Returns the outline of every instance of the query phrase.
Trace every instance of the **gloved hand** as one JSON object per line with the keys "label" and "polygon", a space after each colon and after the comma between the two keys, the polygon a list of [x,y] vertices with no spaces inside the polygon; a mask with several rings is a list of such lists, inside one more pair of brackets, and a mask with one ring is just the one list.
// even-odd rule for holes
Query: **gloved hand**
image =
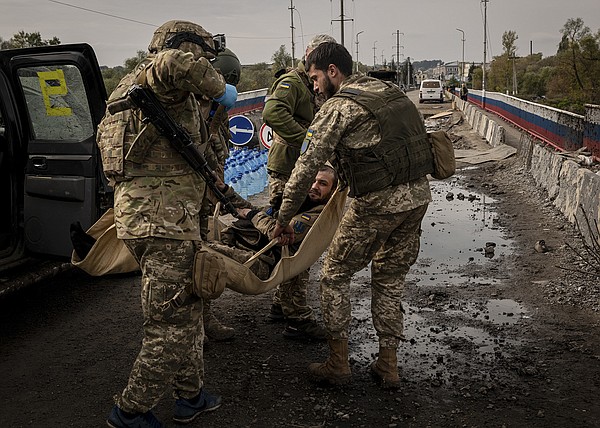
{"label": "gloved hand", "polygon": [[226,84],[226,88],[224,94],[220,97],[214,99],[215,101],[229,109],[233,107],[237,98],[237,91],[236,87],[230,84]]}

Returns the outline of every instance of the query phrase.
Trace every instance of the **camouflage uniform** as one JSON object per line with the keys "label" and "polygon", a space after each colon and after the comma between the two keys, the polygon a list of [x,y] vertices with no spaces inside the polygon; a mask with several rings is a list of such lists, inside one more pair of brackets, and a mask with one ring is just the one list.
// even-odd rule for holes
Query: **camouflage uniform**
{"label": "camouflage uniform", "polygon": [[[252,209],[249,220],[238,220],[231,226],[224,229],[221,234],[221,244],[210,242],[207,245],[241,263],[245,262],[269,242],[269,238],[276,224],[277,211],[271,206],[259,208],[254,206],[237,194],[230,186],[225,193],[235,207]],[[294,229],[296,238],[295,243],[290,248],[291,254],[296,251],[324,208],[325,204],[316,205],[310,204],[303,208],[291,219],[290,223]],[[253,272],[263,280],[268,278],[274,266],[281,259],[280,251],[277,247],[262,256],[252,267]],[[300,307],[306,306],[306,300],[297,299],[293,301]],[[288,293],[289,299],[295,298],[295,290],[283,289]],[[304,273],[299,275],[305,284],[309,278],[305,278]],[[292,285],[299,285],[293,280],[288,282]]]}
{"label": "camouflage uniform", "polygon": [[[171,148],[170,143],[151,126],[144,129],[135,110],[130,116],[106,116],[98,132],[98,143],[101,149],[104,163],[111,163],[113,152],[102,147],[116,128],[111,127],[120,120],[129,120],[120,125],[125,129],[124,141],[128,144],[140,144],[147,149],[141,162],[123,161],[123,174],[110,177],[115,186],[115,221],[118,238],[122,239],[139,262],[142,272],[142,304],[144,320],[144,337],[141,350],[135,362],[126,389],[116,399],[118,407],[127,412],[145,412],[154,407],[167,389],[174,388],[177,396],[187,399],[195,397],[202,387],[203,369],[202,342],[202,300],[194,297],[172,312],[165,311],[165,303],[192,282],[192,268],[196,242],[200,239],[199,228],[199,212],[205,189],[205,183],[190,167],[177,151]],[[206,58],[194,59],[194,54],[176,49],[167,49],[151,55],[120,83],[109,99],[109,103],[122,97],[132,83],[142,81],[152,89],[174,120],[183,125],[198,146],[206,140],[206,129],[194,94],[217,98],[225,92],[225,82],[222,76],[214,70]]]}
{"label": "camouflage uniform", "polygon": [[[353,199],[341,222],[326,256],[322,270],[321,289],[321,303],[325,325],[333,339],[347,339],[351,317],[350,296],[350,277],[371,262],[372,310],[373,322],[379,337],[380,346],[395,348],[403,336],[403,314],[401,302],[405,276],[418,255],[422,219],[431,200],[431,195],[427,177],[423,177],[407,183],[389,186],[384,189],[370,192]],[[381,140],[380,125],[371,113],[352,99],[332,97],[322,106],[311,125],[306,137],[307,150],[299,159],[287,185],[278,219],[279,224],[286,225],[299,205],[317,170],[324,162],[346,150],[374,146]],[[389,87],[379,80],[353,75],[342,81],[340,89],[350,88],[377,93]],[[421,123],[418,128],[424,129]]]}
{"label": "camouflage uniform", "polygon": [[[308,126],[312,120],[316,109],[315,104],[315,98],[310,81],[301,61],[297,68],[281,76],[273,85],[271,89],[271,94],[267,100],[263,112],[263,119],[273,130],[273,141],[268,155],[267,166],[269,177],[269,193],[271,206],[279,206],[285,185],[288,180],[297,159],[300,155],[300,149]],[[294,278],[279,285],[276,290],[273,297],[273,303],[281,306],[284,316],[289,320],[299,321],[315,319],[312,308],[306,302],[308,270]]]}

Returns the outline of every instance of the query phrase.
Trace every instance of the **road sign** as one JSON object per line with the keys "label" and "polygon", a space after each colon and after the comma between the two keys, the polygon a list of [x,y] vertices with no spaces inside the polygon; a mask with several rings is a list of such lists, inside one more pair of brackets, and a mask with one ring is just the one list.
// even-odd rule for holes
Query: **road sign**
{"label": "road sign", "polygon": [[252,138],[254,134],[254,125],[250,119],[245,116],[241,115],[232,116],[229,120],[230,142],[235,145],[242,146],[248,143]]}
{"label": "road sign", "polygon": [[265,123],[264,122],[260,129],[259,135],[260,139],[260,141],[265,148],[270,149],[272,143],[273,137],[273,133],[272,128]]}

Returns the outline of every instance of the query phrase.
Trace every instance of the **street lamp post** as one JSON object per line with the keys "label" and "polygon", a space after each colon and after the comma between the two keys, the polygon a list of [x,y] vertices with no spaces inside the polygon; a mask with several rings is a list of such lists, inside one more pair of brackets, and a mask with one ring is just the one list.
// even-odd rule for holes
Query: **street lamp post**
{"label": "street lamp post", "polygon": [[354,71],[358,72],[359,70],[359,35],[363,33],[365,31],[361,31],[356,34],[356,70]]}
{"label": "street lamp post", "polygon": [[460,73],[460,82],[461,84],[464,83],[464,78],[463,80],[464,74],[464,48],[465,38],[465,34],[463,30],[457,28],[456,30],[461,32],[462,34],[462,59]]}
{"label": "street lamp post", "polygon": [[373,48],[373,70],[375,70],[376,64],[376,45],[377,41],[374,41]]}

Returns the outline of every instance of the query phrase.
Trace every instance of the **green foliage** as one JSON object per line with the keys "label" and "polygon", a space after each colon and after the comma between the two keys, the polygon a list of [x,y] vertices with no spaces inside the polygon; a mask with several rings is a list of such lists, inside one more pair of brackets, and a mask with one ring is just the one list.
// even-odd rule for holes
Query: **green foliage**
{"label": "green foliage", "polygon": [[22,30],[14,34],[12,38],[6,41],[0,38],[0,49],[12,49],[34,47],[53,45],[58,45],[62,42],[55,36],[50,39],[42,39],[40,32],[28,33]]}
{"label": "green foliage", "polygon": [[263,63],[256,64],[242,67],[241,77],[237,87],[238,92],[241,92],[266,88],[270,88],[275,79],[272,69],[267,63]]}
{"label": "green foliage", "polygon": [[273,66],[273,70],[277,70],[284,69],[287,67],[292,66],[292,61],[291,54],[287,53],[285,45],[281,45],[277,51],[272,55]]}
{"label": "green foliage", "polygon": [[[581,114],[583,114],[585,103],[600,104],[600,30],[593,34],[581,18],[569,18],[561,30],[562,38],[555,56],[543,58],[541,54],[535,54],[524,57],[516,57],[515,41],[519,38],[514,31],[506,31],[502,38],[504,53],[493,60],[486,76],[486,90],[502,92],[512,91],[513,74],[516,78],[519,97]],[[473,88],[480,88],[480,71],[473,74]]]}
{"label": "green foliage", "polygon": [[112,93],[122,78],[136,67],[140,62],[146,58],[147,52],[139,50],[134,57],[128,58],[124,61],[124,66],[119,66],[111,68],[103,68],[101,71],[105,86],[108,94]]}

